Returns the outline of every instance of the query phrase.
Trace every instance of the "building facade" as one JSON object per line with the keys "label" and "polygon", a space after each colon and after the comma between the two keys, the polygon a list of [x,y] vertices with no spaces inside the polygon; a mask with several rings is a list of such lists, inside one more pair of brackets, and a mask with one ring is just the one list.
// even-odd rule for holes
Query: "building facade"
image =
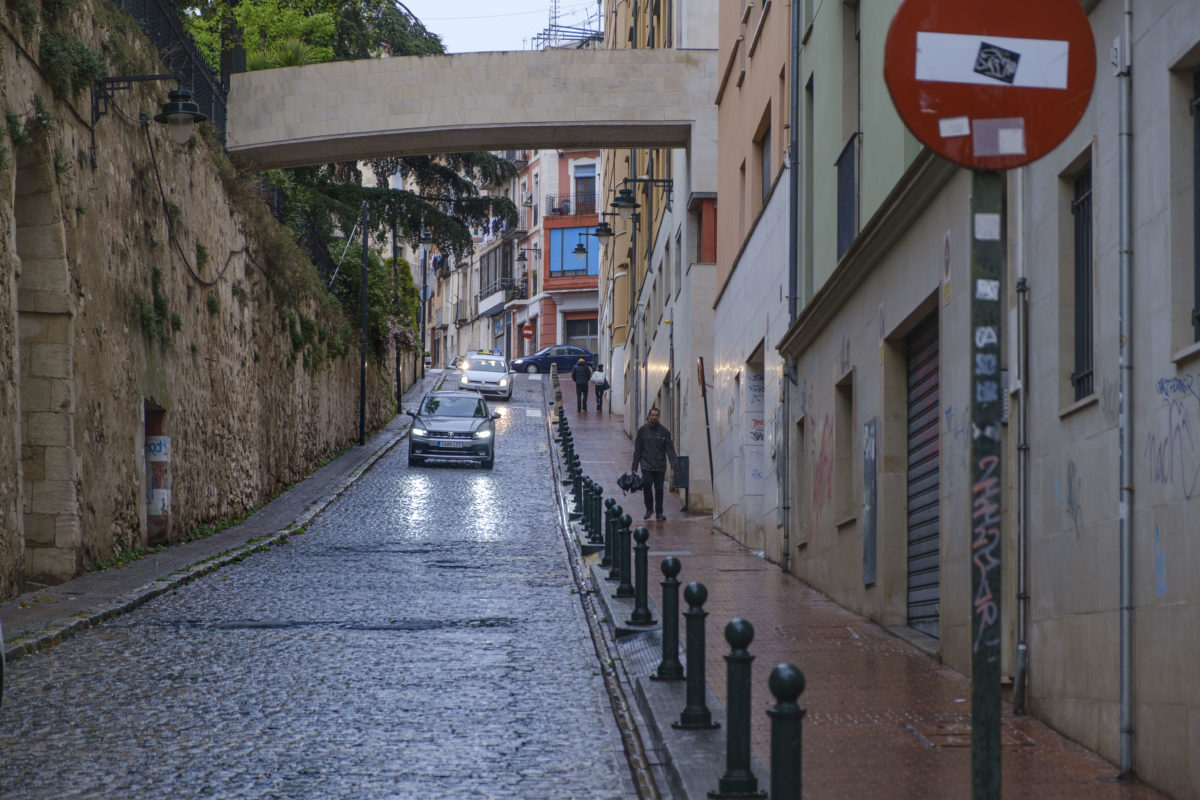
{"label": "building facade", "polygon": [[[972,623],[971,338],[970,316],[972,175],[924,149],[900,122],[882,78],[886,37],[899,2],[762,4],[724,0],[720,12],[719,218],[714,336],[715,517],[722,528],[843,605],[888,627],[964,673],[971,673]],[[1001,518],[1003,674],[1017,705],[1174,797],[1200,798],[1200,694],[1186,676],[1200,649],[1200,590],[1189,576],[1200,564],[1192,523],[1200,463],[1193,431],[1200,350],[1197,192],[1200,155],[1200,2],[1185,0],[1148,7],[1112,0],[1082,2],[1096,41],[1097,81],[1080,125],[1049,156],[1005,175],[1002,391],[1005,400]]]}

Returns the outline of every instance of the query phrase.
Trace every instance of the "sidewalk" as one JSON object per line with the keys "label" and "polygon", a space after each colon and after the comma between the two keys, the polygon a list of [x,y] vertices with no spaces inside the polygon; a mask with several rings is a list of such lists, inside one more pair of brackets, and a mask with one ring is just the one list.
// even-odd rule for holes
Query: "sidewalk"
{"label": "sidewalk", "polygon": [[[353,446],[238,525],[203,539],[169,547],[123,566],[85,575],[60,585],[29,592],[0,605],[5,641],[0,643],[9,662],[140,605],[183,584],[287,537],[323,510],[406,434],[412,418],[400,413],[380,430],[368,438],[363,446]],[[414,403],[443,377],[442,370],[430,371],[403,394],[404,404]]]}
{"label": "sidewalk", "polygon": [[[707,588],[706,675],[714,719],[723,720],[726,697],[725,625],[736,616],[754,625],[752,684],[751,743],[755,761],[770,766],[770,730],[765,709],[774,703],[766,682],[774,665],[788,661],[803,670],[808,686],[797,702],[807,710],[803,734],[803,787],[808,798],[959,799],[970,797],[970,686],[967,679],[874,623],[847,610],[713,528],[711,518],[681,513],[681,493],[666,495],[666,522],[642,521],[643,504],[640,493],[622,494],[616,479],[630,468],[633,444],[623,431],[621,418],[604,411],[575,412],[573,386],[563,386],[564,407],[584,474],[599,483],[635,521],[650,530],[649,597],[654,618],[661,620],[661,559],[670,554],[682,561],[681,584],[699,580]],[[1006,702],[1003,720],[1002,786],[1005,798],[1125,798],[1135,800],[1166,797],[1142,785],[1114,782],[1118,768],[1029,716],[1015,717]],[[661,658],[661,629],[627,636],[620,629],[633,603],[611,599],[616,584],[605,581],[599,554],[588,556],[598,595],[607,605],[625,667],[654,729],[667,739],[653,744],[666,750],[669,769],[682,781],[699,770],[701,791],[686,786],[687,797],[702,798],[724,771],[725,729],[688,733],[685,740],[669,726],[684,706],[684,684],[647,681]],[[758,790],[771,788],[763,771]]]}

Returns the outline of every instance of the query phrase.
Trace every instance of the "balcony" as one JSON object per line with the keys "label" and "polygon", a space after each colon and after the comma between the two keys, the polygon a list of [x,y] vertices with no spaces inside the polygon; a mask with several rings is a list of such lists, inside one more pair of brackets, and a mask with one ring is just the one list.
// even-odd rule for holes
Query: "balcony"
{"label": "balcony", "polygon": [[511,289],[516,288],[516,281],[510,277],[503,277],[482,288],[476,296],[481,300],[494,294]]}
{"label": "balcony", "polygon": [[589,214],[595,214],[597,210],[597,196],[595,192],[583,194],[546,194],[544,207],[546,216],[555,216]]}
{"label": "balcony", "polygon": [[466,299],[460,299],[454,305],[455,326],[460,328],[469,322],[471,310],[469,301]]}

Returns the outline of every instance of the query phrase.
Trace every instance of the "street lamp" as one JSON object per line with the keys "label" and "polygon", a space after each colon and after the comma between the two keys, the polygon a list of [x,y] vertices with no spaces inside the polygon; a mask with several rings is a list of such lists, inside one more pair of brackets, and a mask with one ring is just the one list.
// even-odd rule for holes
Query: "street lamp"
{"label": "street lamp", "polygon": [[421,350],[422,378],[425,372],[426,333],[426,309],[429,297],[429,291],[427,279],[427,246],[434,241],[427,228],[423,227],[420,235],[422,280],[420,315],[420,344]]}
{"label": "street lamp", "polygon": [[[624,188],[618,190],[618,197],[609,204],[618,211],[623,220],[630,220],[632,213],[641,206],[634,198],[632,189]],[[644,177],[622,179],[622,184],[641,184],[664,189],[666,194],[666,210],[671,210],[673,191],[673,179],[664,179]]]}
{"label": "street lamp", "polygon": [[[131,76],[105,77],[96,80],[91,86],[90,147],[90,162],[94,170],[98,165],[95,142],[95,126],[101,117],[107,114],[116,92],[130,90],[134,83],[151,81],[174,80],[179,86],[180,78],[175,74],[151,74]],[[168,101],[162,104],[160,112],[153,117],[154,121],[167,125],[173,140],[180,145],[186,143],[192,134],[194,124],[208,119],[193,100],[191,91],[180,88],[169,91]]]}

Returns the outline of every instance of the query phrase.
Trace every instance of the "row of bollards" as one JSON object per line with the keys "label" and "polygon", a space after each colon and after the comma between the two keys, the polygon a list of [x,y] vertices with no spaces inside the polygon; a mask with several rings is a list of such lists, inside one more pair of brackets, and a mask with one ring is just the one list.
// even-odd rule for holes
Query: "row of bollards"
{"label": "row of bollards", "polygon": [[[579,521],[589,544],[603,546],[600,567],[610,567],[606,580],[617,583],[613,597],[634,599],[634,609],[625,624],[636,626],[656,625],[648,604],[649,531],[641,525],[631,530],[632,519],[613,498],[603,499],[603,487],[583,474],[562,403],[561,390],[555,380],[556,442],[560,443],[568,475],[562,484],[569,485],[574,506],[570,518]],[[719,728],[705,702],[705,632],[707,589],[701,582],[689,582],[682,592],[688,609],[682,613],[686,627],[686,666],[679,661],[679,602],[681,562],[670,555],[662,560],[662,658],[651,680],[686,681],[685,705],[673,727],[694,730]],[[710,798],[764,797],[751,766],[751,666],[755,657],[748,650],[755,634],[752,624],[737,617],[728,623],[723,634],[731,649],[724,657],[727,665],[726,768]],[[807,712],[795,702],[806,686],[803,674],[796,666],[782,662],[772,670],[767,685],[777,703],[766,711],[771,720],[770,797],[782,800],[800,800],[802,781],[802,720]]]}

